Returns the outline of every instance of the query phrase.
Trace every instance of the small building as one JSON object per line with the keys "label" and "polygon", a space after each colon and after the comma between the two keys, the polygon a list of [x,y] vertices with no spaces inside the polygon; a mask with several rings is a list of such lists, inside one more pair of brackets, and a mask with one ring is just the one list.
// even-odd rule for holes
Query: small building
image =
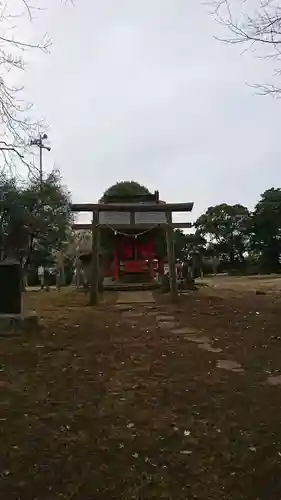
{"label": "small building", "polygon": [[[165,203],[159,200],[159,192],[157,191],[153,194],[146,194],[130,196],[117,196],[105,195],[102,200],[102,204],[128,204],[128,211],[116,212],[101,211],[99,215],[99,224],[101,228],[101,234],[100,265],[102,277],[111,280],[116,283],[146,283],[153,282],[164,273],[165,249],[165,232],[159,224],[166,224],[166,212],[130,212],[130,204],[140,204]],[[80,257],[86,275],[89,276],[89,269],[91,261],[91,250],[90,245],[86,251],[84,250]]]}
{"label": "small building", "polygon": [[[90,285],[90,305],[96,305],[99,301],[99,285],[104,278],[108,278],[112,282],[119,284],[131,282],[136,283],[153,282],[157,276],[161,277],[164,273],[164,264],[168,259],[169,267],[169,283],[171,299],[175,302],[178,296],[175,254],[174,233],[175,229],[191,227],[191,222],[173,223],[173,212],[191,212],[193,208],[193,202],[177,203],[167,203],[160,201],[158,191],[152,194],[145,188],[132,181],[119,183],[109,188],[99,203],[95,204],[90,203],[72,204],[70,209],[74,212],[92,212],[92,224],[74,224],[73,229],[77,230],[90,229],[92,237],[91,250],[82,256],[84,272]],[[124,188],[117,194],[115,188],[120,187]],[[129,192],[128,188],[135,188]]]}

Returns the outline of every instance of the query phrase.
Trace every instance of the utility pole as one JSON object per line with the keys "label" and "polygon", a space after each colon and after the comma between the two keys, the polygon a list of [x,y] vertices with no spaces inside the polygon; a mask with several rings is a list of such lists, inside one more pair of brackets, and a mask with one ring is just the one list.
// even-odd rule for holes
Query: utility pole
{"label": "utility pole", "polygon": [[30,145],[39,147],[39,175],[40,187],[42,187],[43,181],[43,152],[42,154],[43,149],[45,149],[50,152],[52,147],[44,145],[43,141],[48,139],[48,138],[47,134],[40,134],[38,138],[32,139],[31,138]]}

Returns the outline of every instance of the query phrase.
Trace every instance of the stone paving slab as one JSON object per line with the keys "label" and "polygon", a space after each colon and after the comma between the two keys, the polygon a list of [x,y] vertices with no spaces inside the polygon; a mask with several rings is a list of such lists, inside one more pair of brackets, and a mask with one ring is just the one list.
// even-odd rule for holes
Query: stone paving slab
{"label": "stone paving slab", "polygon": [[171,333],[176,334],[193,334],[200,333],[196,329],[188,327],[179,327],[181,328],[173,329]]}
{"label": "stone paving slab", "polygon": [[159,327],[163,329],[169,329],[173,328],[178,324],[174,321],[160,321],[158,324]]}
{"label": "stone paving slab", "polygon": [[184,338],[185,340],[196,343],[201,344],[208,344],[210,339],[208,337],[204,336],[200,336],[192,334],[188,335],[185,335]]}
{"label": "stone paving slab", "polygon": [[216,348],[212,347],[210,343],[201,343],[203,344],[199,344],[198,347],[203,350],[214,353],[218,353],[222,352],[222,349],[220,348]]}
{"label": "stone paving slab", "polygon": [[164,315],[157,315],[156,317],[156,321],[165,321],[165,322],[169,321],[173,322],[175,321],[175,317],[171,315],[166,315],[162,314]]}
{"label": "stone paving slab", "polygon": [[118,293],[117,305],[118,304],[123,304],[142,303],[154,303],[155,301],[153,295],[151,291],[122,291]]}
{"label": "stone paving slab", "polygon": [[275,386],[281,386],[281,376],[272,376],[268,378],[267,381],[270,385]]}
{"label": "stone paving slab", "polygon": [[241,365],[241,364],[231,360],[218,360],[217,363],[217,368],[225,369],[226,370],[239,373],[243,373],[244,371],[244,370]]}

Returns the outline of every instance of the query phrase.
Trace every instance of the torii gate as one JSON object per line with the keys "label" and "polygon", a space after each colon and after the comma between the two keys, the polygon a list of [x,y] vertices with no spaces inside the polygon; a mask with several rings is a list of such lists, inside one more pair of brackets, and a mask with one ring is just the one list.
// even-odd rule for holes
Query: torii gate
{"label": "torii gate", "polygon": [[[107,215],[111,215],[111,224],[117,229],[127,228],[138,229],[148,229],[152,227],[161,227],[166,231],[170,287],[171,298],[172,302],[176,302],[178,297],[174,240],[174,229],[179,228],[188,228],[192,226],[191,222],[181,223],[172,223],[172,212],[191,212],[193,208],[193,202],[186,203],[177,203],[173,204],[169,203],[116,203],[82,204],[71,204],[71,211],[76,212],[92,212],[92,224],[74,224],[73,229],[91,229],[92,233],[92,249],[90,291],[90,305],[97,305],[99,301],[99,268],[100,230],[109,226],[106,220]],[[125,222],[120,224],[120,213],[128,216]],[[118,222],[112,223],[115,214]]]}

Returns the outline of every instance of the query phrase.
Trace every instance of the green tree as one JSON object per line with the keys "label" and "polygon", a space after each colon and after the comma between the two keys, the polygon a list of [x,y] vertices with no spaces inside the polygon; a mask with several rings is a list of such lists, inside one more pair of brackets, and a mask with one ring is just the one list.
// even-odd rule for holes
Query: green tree
{"label": "green tree", "polygon": [[175,245],[175,250],[176,258],[181,260],[186,261],[190,259],[195,252],[201,255],[205,252],[205,247],[206,241],[201,235],[197,233],[193,234],[185,234],[181,229],[177,229],[174,231]]}
{"label": "green tree", "polygon": [[259,264],[261,269],[268,272],[280,271],[281,243],[281,188],[272,188],[265,191],[256,205],[251,218],[250,233],[250,248],[254,256],[258,258]]}
{"label": "green tree", "polygon": [[249,212],[247,208],[239,204],[233,205],[229,205],[224,203],[207,209],[206,213],[199,217],[195,224],[196,229],[199,234],[207,239],[213,250],[213,252],[223,256],[232,264],[243,261],[243,255],[247,246],[247,229],[249,222]]}
{"label": "green tree", "polygon": [[14,178],[9,178],[2,172],[0,179],[0,258],[13,257],[18,258],[20,250],[26,246],[27,242],[27,236],[26,219],[23,213],[20,195],[20,191]]}
{"label": "green tree", "polygon": [[113,196],[124,197],[129,196],[140,195],[151,194],[148,188],[142,185],[135,181],[121,181],[111,186],[104,192],[103,196],[100,201],[102,202],[105,196]]}
{"label": "green tree", "polygon": [[176,258],[181,260],[185,260],[186,258],[187,250],[188,252],[187,243],[186,234],[184,234],[182,230],[178,229],[177,228],[174,232],[175,252]]}
{"label": "green tree", "polygon": [[41,185],[36,181],[32,182],[25,186],[18,184],[15,179],[7,179],[3,174],[0,180],[1,208],[0,228],[1,242],[1,258],[14,257],[23,260],[26,266],[32,261],[35,265],[44,264],[52,261],[54,252],[62,248],[66,241],[72,219],[70,208],[70,197],[68,191],[61,183],[61,179],[58,171],[53,171]]}
{"label": "green tree", "polygon": [[54,170],[47,178],[42,185],[36,181],[32,183],[21,192],[21,199],[28,222],[29,248],[27,254],[27,261],[33,261],[37,266],[39,261],[46,264],[51,261],[56,251],[61,250],[67,246],[68,237],[72,220],[72,214],[70,208],[70,195],[68,191],[62,184],[60,175],[58,171]]}

